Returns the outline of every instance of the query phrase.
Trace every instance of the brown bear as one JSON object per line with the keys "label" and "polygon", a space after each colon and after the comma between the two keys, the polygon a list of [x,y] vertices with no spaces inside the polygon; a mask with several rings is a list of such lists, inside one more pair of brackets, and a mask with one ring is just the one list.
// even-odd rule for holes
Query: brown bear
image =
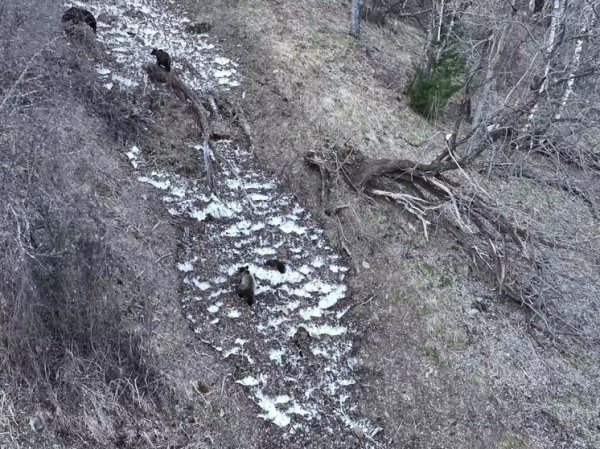
{"label": "brown bear", "polygon": [[171,68],[171,59],[168,53],[161,49],[156,49],[156,48],[152,50],[151,55],[157,56],[156,57],[157,61],[157,65],[163,68],[168,72],[170,72]]}
{"label": "brown bear", "polygon": [[92,13],[84,9],[76,7],[70,7],[63,15],[61,21],[66,30],[64,31],[68,33],[69,25],[76,25],[80,23],[84,23],[90,26],[95,34],[97,31],[97,23],[95,18]]}
{"label": "brown bear", "polygon": [[250,271],[248,266],[244,266],[239,269],[238,273],[240,276],[240,281],[237,287],[237,293],[239,297],[246,299],[248,305],[252,306],[254,302],[255,292],[255,279]]}

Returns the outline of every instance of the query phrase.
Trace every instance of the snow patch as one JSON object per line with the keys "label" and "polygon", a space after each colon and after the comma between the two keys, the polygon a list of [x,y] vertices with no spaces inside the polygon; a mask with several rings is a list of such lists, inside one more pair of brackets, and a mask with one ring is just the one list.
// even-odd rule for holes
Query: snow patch
{"label": "snow patch", "polygon": [[211,288],[211,284],[208,282],[204,281],[200,281],[196,278],[193,278],[192,280],[192,284],[198,289],[202,291],[209,290],[207,289]]}
{"label": "snow patch", "polygon": [[242,209],[235,203],[226,205],[218,201],[214,201],[207,206],[203,209],[194,209],[190,211],[189,216],[203,222],[209,216],[216,219],[229,218],[233,217]]}
{"label": "snow patch", "polygon": [[[352,379],[352,367],[349,361],[351,346],[341,315],[330,311],[344,300],[346,293],[342,273],[348,269],[331,263],[339,258],[323,239],[323,232],[305,209],[298,205],[293,197],[281,193],[278,182],[257,168],[250,151],[221,140],[214,149],[226,164],[216,164],[218,172],[211,189],[197,179],[151,169],[153,161],[142,160],[142,150],[132,147],[125,154],[139,174],[139,180],[163,191],[167,210],[173,217],[189,217],[203,223],[192,226],[185,244],[186,256],[176,267],[184,273],[193,273],[185,281],[187,299],[182,305],[195,333],[224,357],[242,356],[248,361],[246,377],[237,382],[249,391],[261,410],[261,417],[282,428],[283,437],[294,443],[290,434],[310,432],[309,420],[324,420],[332,434],[314,435],[325,447],[346,427],[359,425],[367,431],[371,428],[368,423],[354,419],[355,410],[346,404],[346,410],[336,409]],[[165,48],[173,56],[174,72],[194,90],[202,92],[222,92],[240,84],[235,62],[219,54],[220,48],[209,35],[191,35],[183,31],[189,20],[175,2],[159,3],[150,0],[89,0],[80,4],[98,14],[106,13],[117,18],[109,27],[104,23],[97,39],[110,49],[117,63],[107,62],[96,70],[107,90],[117,86],[143,96],[144,90],[164,89],[151,83],[142,67],[156,62],[149,54],[149,48]],[[249,265],[257,280],[257,291],[261,293],[260,307],[252,309],[232,308],[235,295],[230,278],[240,267]],[[265,259],[280,252],[290,261],[285,274],[264,266]],[[309,333],[309,348],[300,359],[294,338],[306,338],[296,333],[300,325]],[[202,165],[203,145],[185,140],[194,149]],[[266,389],[267,374],[278,380]],[[241,317],[242,311],[249,319],[233,321],[224,318]],[[291,376],[289,369],[292,365],[301,368]],[[245,336],[256,343],[248,346]]]}
{"label": "snow patch", "polygon": [[277,254],[277,250],[273,248],[267,247],[263,247],[265,248],[256,248],[255,251],[256,254],[259,255],[263,256],[268,255],[273,255]]}
{"label": "snow patch", "polygon": [[170,187],[171,183],[168,179],[159,180],[151,178],[145,176],[141,176],[137,178],[139,181],[150,184],[153,186],[162,190],[166,190]]}
{"label": "snow patch", "polygon": [[219,311],[222,304],[221,302],[214,304],[207,308],[208,312],[212,314],[216,314]]}
{"label": "snow patch", "polygon": [[306,228],[297,225],[293,222],[292,221],[288,221],[284,223],[279,227],[284,233],[288,234],[293,233],[300,235],[302,235],[306,233]]}
{"label": "snow patch", "polygon": [[140,155],[140,150],[137,146],[133,146],[126,154],[134,168],[138,168],[139,163],[138,158],[139,153]]}
{"label": "snow patch", "polygon": [[193,270],[193,266],[191,262],[183,262],[185,263],[181,263],[177,264],[177,269],[178,267],[179,271],[185,272],[189,272]]}
{"label": "snow patch", "polygon": [[324,298],[319,301],[318,307],[321,309],[327,309],[333,307],[340,299],[344,298],[346,290],[346,286],[342,285],[338,286]]}
{"label": "snow patch", "polygon": [[259,384],[259,380],[251,376],[248,376],[240,380],[237,380],[236,383],[246,386],[256,386]]}
{"label": "snow patch", "polygon": [[270,360],[274,361],[277,365],[282,366],[283,364],[282,358],[285,353],[285,351],[281,349],[275,349],[277,350],[272,350],[269,352],[269,356]]}
{"label": "snow patch", "polygon": [[258,416],[266,420],[271,421],[275,424],[280,427],[284,427],[290,424],[290,417],[285,413],[277,409],[277,403],[272,399],[264,395],[260,390],[256,394],[258,401],[258,406],[266,412],[265,414],[259,414]]}
{"label": "snow patch", "polygon": [[233,309],[229,311],[227,315],[228,317],[233,319],[238,318],[241,316],[241,315],[240,311],[236,309]]}
{"label": "snow patch", "polygon": [[313,325],[306,328],[311,336],[316,337],[323,335],[334,336],[338,336],[347,332],[347,328],[342,326],[334,326],[327,324],[321,325]]}
{"label": "snow patch", "polygon": [[229,227],[220,234],[227,237],[232,237],[247,236],[254,232],[262,229],[265,227],[264,223],[255,223],[253,224],[246,220],[243,220]]}

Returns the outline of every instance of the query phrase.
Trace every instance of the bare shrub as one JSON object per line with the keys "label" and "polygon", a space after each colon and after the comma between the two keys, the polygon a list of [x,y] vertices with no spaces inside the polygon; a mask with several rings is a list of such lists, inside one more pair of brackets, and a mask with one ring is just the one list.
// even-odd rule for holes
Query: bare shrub
{"label": "bare shrub", "polygon": [[391,18],[397,18],[412,19],[421,25],[420,20],[421,16],[425,17],[424,14],[430,12],[431,8],[430,4],[421,0],[365,0],[363,3],[361,17],[367,21],[382,26]]}
{"label": "bare shrub", "polygon": [[[148,299],[151,295],[125,257],[126,250],[105,237],[111,226],[107,200],[116,188],[112,175],[112,163],[98,147],[135,139],[140,126],[130,97],[99,91],[91,61],[105,56],[90,50],[87,44],[69,40],[53,17],[60,17],[60,5],[56,2],[10,2],[0,5],[0,49],[3,53],[5,70],[0,73],[0,181],[0,249],[4,257],[0,261],[0,382],[8,388],[4,403],[43,417],[44,427],[52,426],[67,441],[74,438],[97,446],[126,440],[130,443],[142,437],[136,430],[141,417],[155,414],[168,405],[171,395],[149,349],[152,308]],[[25,435],[17,421],[1,420],[0,425],[11,428],[5,434]]]}

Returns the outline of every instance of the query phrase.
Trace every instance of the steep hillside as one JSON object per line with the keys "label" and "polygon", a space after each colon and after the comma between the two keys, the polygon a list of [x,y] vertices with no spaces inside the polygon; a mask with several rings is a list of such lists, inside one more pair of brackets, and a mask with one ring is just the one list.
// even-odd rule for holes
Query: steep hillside
{"label": "steep hillside", "polygon": [[[600,444],[600,380],[595,314],[598,304],[597,260],[560,245],[567,239],[586,243],[591,254],[599,244],[596,202],[552,182],[542,184],[522,178],[492,176],[484,170],[468,169],[449,176],[452,182],[466,182],[474,198],[482,194],[499,213],[549,232],[559,249],[547,265],[564,267],[563,286],[577,292],[572,302],[546,307],[571,327],[560,332],[540,325],[535,310],[498,294],[493,281],[448,229],[442,210],[428,226],[392,201],[374,199],[352,184],[345,163],[386,158],[428,163],[447,145],[445,136],[453,131],[456,105],[452,103],[434,123],[412,111],[404,92],[422,53],[426,34],[411,21],[393,21],[383,27],[363,21],[363,37],[358,41],[349,36],[349,3],[336,1],[95,1],[76,2],[96,14],[98,36],[85,27],[69,38],[63,33],[59,19],[66,6],[56,2],[9,2],[0,7],[0,45],[7,69],[0,74],[0,183],[3,195],[0,229],[4,257],[0,265],[0,447],[296,448],[401,447],[503,448],[596,447]],[[250,307],[236,291],[244,265],[255,275],[255,303]],[[151,48],[165,48],[173,58],[172,73],[155,72]],[[597,174],[572,170],[573,188],[584,185],[598,194]],[[147,73],[159,73],[165,83],[151,82]],[[177,86],[190,86],[193,97]]]}

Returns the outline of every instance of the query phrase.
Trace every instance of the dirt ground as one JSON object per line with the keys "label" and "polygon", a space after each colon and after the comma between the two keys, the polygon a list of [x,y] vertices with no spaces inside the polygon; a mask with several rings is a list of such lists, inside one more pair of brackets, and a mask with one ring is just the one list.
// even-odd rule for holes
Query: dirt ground
{"label": "dirt ground", "polygon": [[[360,376],[353,398],[362,414],[379,428],[374,445],[398,448],[600,448],[600,378],[597,348],[569,352],[532,332],[525,310],[497,299],[488,285],[474,274],[453,240],[434,228],[427,242],[418,224],[399,213],[396,208],[363,200],[335,185],[322,202],[320,176],[303,162],[306,151],[348,146],[372,157],[398,157],[427,162],[443,142],[444,123],[431,124],[408,109],[403,91],[409,72],[421,49],[421,32],[407,24],[398,24],[394,30],[365,23],[360,43],[348,36],[349,3],[340,1],[234,0],[180,0],[179,4],[193,19],[212,23],[211,35],[217,37],[227,56],[238,62],[243,84],[227,93],[212,92],[218,101],[238,105],[245,113],[255,141],[256,164],[283,183],[288,193],[319,220],[329,241],[340,253],[349,252],[346,262],[353,269],[349,281],[354,306],[347,314],[355,332],[353,353]],[[144,156],[155,165],[186,176],[202,172],[202,166],[189,145],[199,134],[191,112],[176,97],[157,89],[131,111],[144,118],[144,137],[111,138],[98,116],[81,129],[103,136],[74,161],[76,185],[99,184],[98,214],[104,216],[103,233],[128,268],[126,292],[139,289],[152,300],[136,304],[135,295],[124,295],[124,303],[131,308],[131,322],[142,326],[143,307],[152,308],[151,346],[159,367],[179,399],[172,417],[155,415],[135,428],[111,429],[122,433],[143,435],[141,447],[224,448],[279,448],[277,428],[257,417],[257,408],[245,390],[231,379],[235,368],[209,345],[195,337],[180,306],[186,291],[176,264],[186,252],[186,226],[168,214],[159,191],[138,181],[125,152],[134,143],[143,144]],[[28,429],[27,420],[36,410],[13,413],[2,390],[0,426],[19,421],[23,438],[6,438],[6,447],[59,447]],[[122,447],[127,438],[110,436],[106,447]],[[84,172],[92,153],[102,170]],[[325,210],[343,206],[342,212],[331,217]],[[89,103],[73,100],[72,107],[91,108]],[[361,447],[362,442],[355,438],[347,447]],[[324,447],[316,437],[311,447]]]}
{"label": "dirt ground", "polygon": [[[237,98],[247,114],[259,148],[257,154],[262,164],[286,179],[289,187],[321,220],[331,241],[350,250],[355,270],[351,288],[362,301],[351,313],[358,330],[356,355],[362,362],[361,407],[365,415],[381,426],[394,447],[502,448],[597,447],[600,443],[597,350],[588,346],[568,352],[532,331],[525,310],[497,299],[490,287],[475,276],[451,239],[438,232],[426,243],[418,225],[399,215],[397,210],[356,200],[341,189],[331,192],[325,204],[320,203],[320,177],[305,166],[302,157],[307,151],[349,145],[372,157],[398,157],[427,162],[442,142],[444,123],[431,125],[408,108],[402,92],[409,72],[420,51],[422,35],[409,24],[397,24],[394,31],[365,23],[360,43],[347,36],[348,6],[345,2],[240,1],[228,3],[207,1],[200,8],[191,0],[185,4],[200,19],[214,22],[213,32],[241,63],[245,78],[242,84],[243,99]],[[339,222],[322,213],[327,207],[346,205]],[[568,204],[560,194],[555,204]]]}

